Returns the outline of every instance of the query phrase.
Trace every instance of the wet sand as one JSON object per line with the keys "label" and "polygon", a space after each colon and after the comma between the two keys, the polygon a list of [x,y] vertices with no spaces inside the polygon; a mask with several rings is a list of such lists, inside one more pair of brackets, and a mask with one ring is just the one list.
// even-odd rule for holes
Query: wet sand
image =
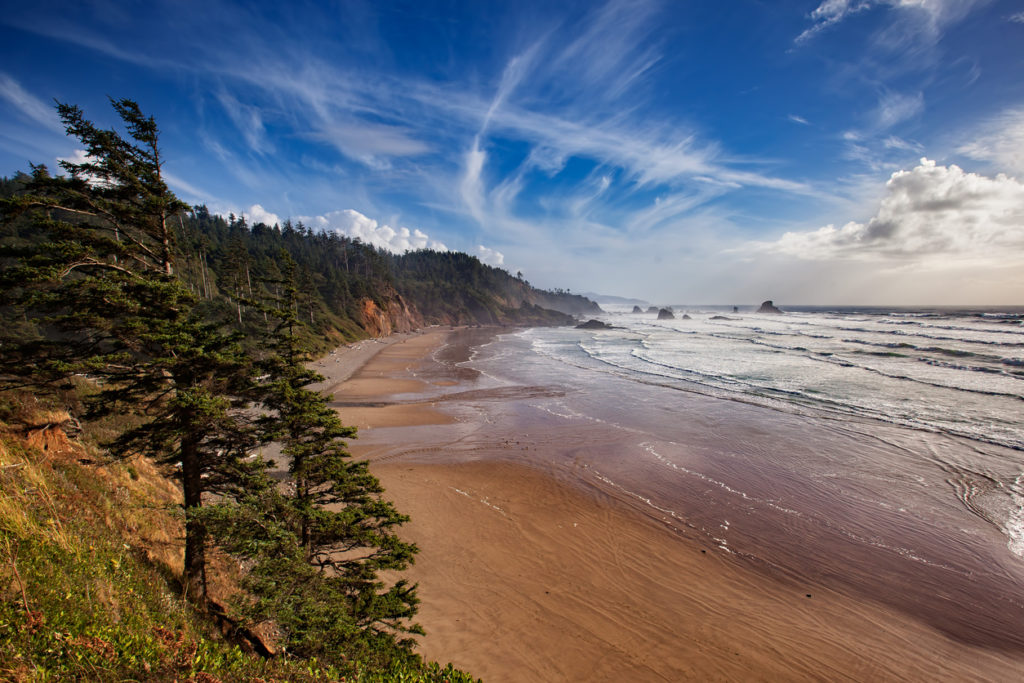
{"label": "wet sand", "polygon": [[402,533],[422,551],[408,576],[419,583],[422,602],[418,619],[429,635],[421,639],[420,652],[428,658],[453,663],[488,681],[720,680],[1012,680],[1024,673],[1019,656],[955,641],[933,625],[875,599],[764,573],[701,539],[643,513],[635,503],[615,491],[599,488],[573,466],[544,456],[544,449],[587,447],[588,432],[544,436],[542,423],[514,430],[492,417],[491,404],[552,391],[543,387],[513,387],[500,391],[475,389],[472,371],[456,364],[494,334],[487,330],[433,331],[373,345],[367,353],[327,357],[320,368],[344,422],[360,426],[360,439],[349,444],[357,457],[365,457],[401,511],[413,517]]}

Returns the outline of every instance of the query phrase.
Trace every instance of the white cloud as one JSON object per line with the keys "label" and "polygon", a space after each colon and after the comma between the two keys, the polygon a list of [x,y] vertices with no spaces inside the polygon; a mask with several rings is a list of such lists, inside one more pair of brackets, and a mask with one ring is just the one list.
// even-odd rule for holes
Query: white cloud
{"label": "white cloud", "polygon": [[796,43],[804,42],[823,30],[859,12],[881,6],[903,11],[903,18],[909,19],[919,33],[931,35],[932,39],[937,39],[941,26],[960,19],[970,11],[973,5],[983,3],[988,0],[824,0],[809,16],[813,24],[796,38]]}
{"label": "white cloud", "polygon": [[924,97],[922,91],[914,94],[904,94],[896,92],[886,92],[879,99],[879,103],[875,113],[876,126],[881,129],[886,129],[920,114],[924,109]]}
{"label": "white cloud", "polygon": [[222,89],[217,95],[218,100],[234,124],[243,135],[250,149],[260,154],[266,154],[274,151],[272,144],[268,141],[261,111],[258,107],[247,105],[242,103]]}
{"label": "white cloud", "polygon": [[795,39],[797,43],[804,42],[826,28],[841,21],[848,16],[869,8],[874,4],[869,0],[856,1],[852,0],[826,0],[808,15],[814,24],[803,32]]}
{"label": "white cloud", "polygon": [[260,204],[254,204],[247,211],[242,212],[250,226],[259,223],[263,223],[269,226],[279,225],[284,222],[275,214],[267,211]]}
{"label": "white cloud", "polygon": [[1007,19],[1011,22],[1024,24],[1024,11],[1022,11],[1009,16]]}
{"label": "white cloud", "polygon": [[873,217],[865,223],[850,222],[840,228],[830,225],[811,231],[786,233],[777,242],[748,244],[746,249],[754,252],[783,254],[811,260],[863,260],[881,262],[903,262],[930,269],[966,264],[1004,266],[1012,261],[1024,261],[1024,184],[1003,174],[991,177],[966,172],[954,165],[944,166],[924,158],[913,170],[895,172],[886,184],[886,193]]}
{"label": "white cloud", "polygon": [[15,80],[6,74],[0,72],[0,99],[6,100],[9,104],[15,107],[24,117],[49,129],[56,132],[64,133],[64,128],[60,121],[55,109],[52,105],[48,105],[29,93]]}
{"label": "white cloud", "polygon": [[482,245],[478,245],[476,248],[476,254],[481,261],[486,264],[497,267],[500,267],[504,265],[504,255],[500,252]]}
{"label": "white cloud", "polygon": [[88,163],[96,163],[98,159],[87,154],[86,150],[79,149],[75,149],[70,156],[62,157],[57,157],[57,162],[65,162],[76,165]]}
{"label": "white cloud", "polygon": [[178,194],[180,199],[197,203],[223,203],[204,191],[174,174],[167,172],[165,169],[162,174],[165,181],[170,188]]}
{"label": "white cloud", "polygon": [[409,250],[430,249],[440,251],[448,251],[447,247],[439,241],[430,239],[428,235],[418,229],[411,230],[405,227],[393,228],[368,217],[353,209],[347,209],[313,217],[298,217],[305,223],[321,230],[332,230],[394,253],[403,253]]}
{"label": "white cloud", "polygon": [[477,221],[482,223],[485,219],[483,210],[484,200],[483,184],[481,175],[486,159],[486,153],[480,149],[480,138],[478,134],[474,139],[472,148],[465,154],[465,170],[459,185],[459,191],[462,199],[471,214]]}
{"label": "white cloud", "polygon": [[887,149],[901,150],[911,152],[920,153],[924,150],[921,145],[917,143],[905,140],[896,136],[891,135],[884,140],[882,144]]}
{"label": "white cloud", "polygon": [[411,130],[403,127],[348,120],[322,122],[319,132],[314,136],[333,145],[339,152],[372,168],[381,169],[389,167],[389,157],[403,157],[423,155],[431,150],[430,146],[421,140],[415,138]]}
{"label": "white cloud", "polygon": [[[101,160],[87,154],[86,150],[79,149],[75,149],[69,157],[57,157],[58,163],[66,163],[75,166],[79,166],[85,164],[96,164]],[[91,173],[82,173],[80,169],[80,177],[84,179],[92,186],[103,188],[110,188],[114,187],[118,184],[111,180],[96,176]]]}
{"label": "white cloud", "polygon": [[793,114],[789,114],[787,118],[791,121],[803,125],[811,125],[806,118]]}
{"label": "white cloud", "polygon": [[619,97],[634,87],[661,59],[652,35],[657,26],[656,22],[659,4],[648,0],[610,0],[588,15],[574,32],[575,38],[551,58],[549,76],[558,81],[559,90],[570,97],[581,89],[596,88],[602,98],[611,99]]}
{"label": "white cloud", "polygon": [[1013,109],[1009,109],[994,117],[981,126],[980,136],[958,148],[957,152],[973,159],[991,162],[1001,170],[1006,170],[1013,173],[1024,175],[1024,106]]}

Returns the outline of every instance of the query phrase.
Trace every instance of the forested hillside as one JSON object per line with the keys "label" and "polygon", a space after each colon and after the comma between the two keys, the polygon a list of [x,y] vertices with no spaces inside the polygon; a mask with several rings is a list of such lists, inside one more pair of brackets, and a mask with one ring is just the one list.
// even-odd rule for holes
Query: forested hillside
{"label": "forested hillside", "polygon": [[[397,534],[407,519],[388,499],[365,461],[352,461],[345,442],[356,434],[310,385],[322,379],[305,364],[329,343],[431,323],[563,322],[567,316],[531,304],[538,294],[526,283],[462,255],[423,254],[431,281],[418,280],[406,260],[338,235],[318,234],[301,225],[253,226],[179,202],[164,181],[156,123],[129,100],[112,100],[124,131],[100,129],[72,105],[57,106],[66,129],[87,151],[84,162],[61,161],[61,174],[39,166],[0,185],[0,553],[0,678],[47,680],[470,680],[466,674],[422,661],[415,653],[417,590],[400,576],[418,551]],[[270,442],[279,445],[287,475],[282,483],[259,452]]]}
{"label": "forested hillside", "polygon": [[[334,232],[317,232],[299,222],[285,221],[282,225],[248,224],[244,217],[215,215],[201,204],[180,213],[172,220],[178,277],[201,299],[200,307],[220,318],[232,317],[254,337],[266,328],[266,316],[253,305],[275,293],[275,283],[281,279],[282,252],[295,260],[300,302],[308,327],[320,336],[318,347],[341,340],[408,331],[432,324],[547,325],[573,323],[572,316],[600,312],[596,303],[568,292],[538,290],[522,278],[480,262],[476,257],[464,253],[424,250],[397,255]],[[21,172],[12,178],[0,178],[0,198],[18,195],[32,178]],[[2,238],[9,244],[39,239],[30,225],[13,223]]]}

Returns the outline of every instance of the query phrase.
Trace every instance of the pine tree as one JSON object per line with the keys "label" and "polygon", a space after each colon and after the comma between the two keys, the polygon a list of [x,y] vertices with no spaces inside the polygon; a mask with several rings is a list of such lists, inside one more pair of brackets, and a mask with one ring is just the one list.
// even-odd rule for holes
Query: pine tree
{"label": "pine tree", "polygon": [[122,456],[142,452],[178,469],[186,517],[185,580],[187,594],[202,604],[206,596],[205,565],[206,531],[197,513],[206,493],[239,493],[253,474],[245,452],[256,442],[242,410],[250,383],[251,365],[240,351],[239,338],[199,319],[193,308],[195,297],[175,275],[173,219],[186,208],[168,188],[162,177],[157,125],[130,100],[111,101],[129,136],[96,127],[77,107],[59,103],[58,112],[68,132],[85,146],[86,160],[60,163],[66,175],[51,176],[44,166],[35,167],[25,193],[4,201],[4,228],[14,236],[5,242],[3,287],[12,305],[6,313],[19,315],[34,328],[34,337],[7,335],[7,326],[0,330],[4,371],[9,385],[22,381],[38,384],[65,382],[72,374],[83,374],[99,382],[100,391],[90,398],[90,417],[128,411],[136,413],[142,422],[110,443],[111,453]]}
{"label": "pine tree", "polygon": [[[260,423],[265,439],[279,441],[288,463],[289,480],[272,518],[281,519],[291,535],[267,534],[277,540],[259,553],[249,578],[249,589],[262,598],[259,606],[285,631],[290,650],[310,657],[333,646],[370,651],[409,651],[411,641],[401,639],[400,633],[421,633],[419,627],[408,622],[416,612],[415,588],[402,579],[388,587],[378,574],[383,570],[404,570],[413,560],[417,547],[396,537],[397,527],[409,520],[381,496],[383,489],[364,461],[352,461],[344,440],[355,436],[356,430],[343,424],[324,395],[307,387],[323,378],[305,366],[300,334],[299,294],[292,258],[282,252],[283,274],[280,305],[271,309],[278,322],[272,341],[273,352],[262,365],[266,378],[261,391],[261,405],[268,411]],[[291,585],[300,599],[290,600],[280,592],[286,564],[291,577],[304,577]],[[279,539],[292,538],[291,546]]]}

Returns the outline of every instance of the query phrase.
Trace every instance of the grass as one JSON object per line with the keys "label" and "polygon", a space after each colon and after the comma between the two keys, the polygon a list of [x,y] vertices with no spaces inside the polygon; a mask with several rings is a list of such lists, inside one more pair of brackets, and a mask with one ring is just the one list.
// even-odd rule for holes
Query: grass
{"label": "grass", "polygon": [[413,658],[376,670],[351,661],[342,667],[288,658],[262,658],[226,637],[210,618],[195,611],[180,595],[183,526],[176,486],[148,460],[107,462],[100,451],[69,438],[60,425],[67,422],[68,414],[36,403],[30,396],[5,397],[0,405],[0,679],[15,681],[87,680],[92,681],[289,681],[473,681],[466,673]]}

